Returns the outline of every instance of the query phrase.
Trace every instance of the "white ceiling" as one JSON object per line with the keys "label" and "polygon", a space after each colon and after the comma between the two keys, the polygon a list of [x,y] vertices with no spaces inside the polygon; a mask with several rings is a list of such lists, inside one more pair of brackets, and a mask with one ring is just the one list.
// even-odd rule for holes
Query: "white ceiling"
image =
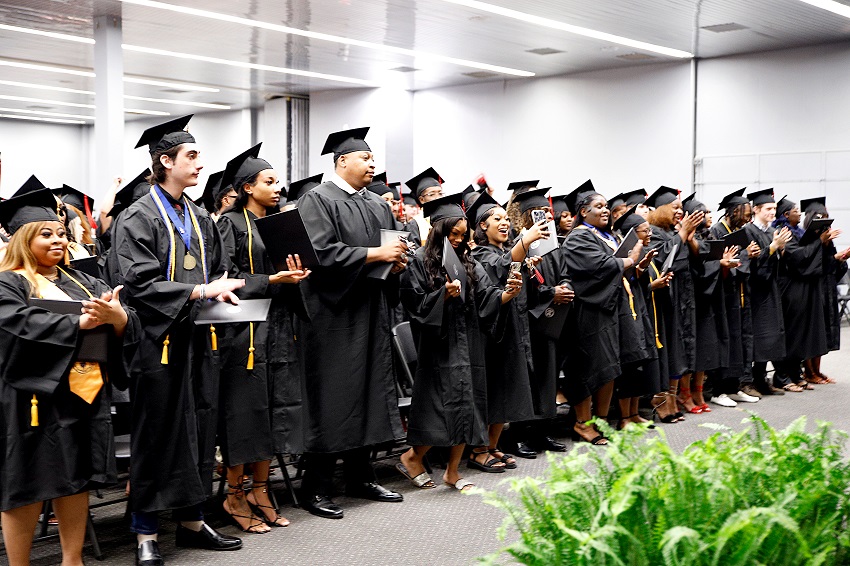
{"label": "white ceiling", "polygon": [[[0,24],[92,39],[94,12],[121,13],[124,44],[351,78],[364,83],[416,90],[467,83],[518,77],[445,61],[447,57],[521,70],[543,76],[674,61],[680,59],[538,25],[443,0],[249,0],[164,0],[164,3],[376,44],[372,47],[353,45],[166,10],[132,0],[0,0]],[[489,0],[490,4],[647,43],[694,53],[698,59],[850,40],[850,20],[796,0],[556,0]],[[125,95],[222,104],[236,108],[260,105],[265,98],[285,94],[305,95],[314,90],[357,88],[360,84],[176,58],[124,49],[124,75],[214,87],[220,92],[185,92],[177,88],[125,83]],[[93,70],[95,45],[0,29],[0,114],[23,110],[92,116],[94,110],[45,102],[9,100],[3,96],[26,97],[81,104],[94,104],[94,96],[3,84],[4,80],[92,91],[94,78],[4,66],[1,61],[33,63],[89,71]],[[205,109],[128,99],[126,107],[181,114]],[[442,60],[384,50],[381,45],[442,56]],[[703,27],[734,23],[745,28],[717,33]],[[541,47],[560,51],[543,55],[528,52]],[[417,69],[407,72],[392,70],[401,67]]]}

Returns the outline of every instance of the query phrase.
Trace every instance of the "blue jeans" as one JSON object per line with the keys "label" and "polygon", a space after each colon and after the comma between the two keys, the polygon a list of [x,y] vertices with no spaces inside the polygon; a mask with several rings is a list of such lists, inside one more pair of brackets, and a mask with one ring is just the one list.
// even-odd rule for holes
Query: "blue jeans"
{"label": "blue jeans", "polygon": [[[131,532],[144,535],[152,535],[157,534],[159,525],[159,518],[157,512],[132,512]],[[174,520],[179,522],[186,521],[204,521],[202,503],[194,506],[173,510]]]}

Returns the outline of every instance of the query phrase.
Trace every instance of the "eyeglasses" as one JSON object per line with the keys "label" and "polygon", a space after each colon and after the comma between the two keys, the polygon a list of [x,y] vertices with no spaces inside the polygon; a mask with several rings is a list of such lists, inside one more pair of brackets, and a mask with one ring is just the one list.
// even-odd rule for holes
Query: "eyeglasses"
{"label": "eyeglasses", "polygon": [[435,198],[443,195],[441,190],[437,191],[433,191],[421,194],[420,198],[424,197],[425,198]]}

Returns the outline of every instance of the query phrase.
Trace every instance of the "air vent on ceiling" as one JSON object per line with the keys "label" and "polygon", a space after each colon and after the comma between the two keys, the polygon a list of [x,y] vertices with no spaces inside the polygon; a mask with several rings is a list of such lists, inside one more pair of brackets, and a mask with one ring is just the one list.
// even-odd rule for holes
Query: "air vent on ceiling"
{"label": "air vent on ceiling", "polygon": [[721,24],[705,26],[702,26],[701,29],[717,33],[719,33],[749,29],[748,27],[740,24],[734,23],[724,23],[726,24]]}
{"label": "air vent on ceiling", "polygon": [[528,50],[526,52],[539,55],[548,55],[560,53],[564,52],[561,50],[545,47],[543,48],[539,48]]}
{"label": "air vent on ceiling", "polygon": [[651,55],[640,53],[632,52],[634,53],[630,53],[616,56],[618,58],[629,61],[643,61],[655,59],[656,57]]}
{"label": "air vent on ceiling", "polygon": [[478,79],[483,79],[492,78],[497,76],[499,74],[485,71],[474,71],[476,72],[461,73],[465,76]]}
{"label": "air vent on ceiling", "polygon": [[401,66],[394,68],[390,69],[390,71],[393,71],[402,73],[406,73],[418,71],[419,69],[414,68],[409,66]]}
{"label": "air vent on ceiling", "polygon": [[27,105],[26,107],[27,109],[38,110],[49,110],[53,107],[49,106],[37,105]]}
{"label": "air vent on ceiling", "polygon": [[177,89],[173,88],[170,88],[166,89],[160,89],[160,93],[161,92],[176,94],[185,94],[190,92],[191,91]]}
{"label": "air vent on ceiling", "polygon": [[285,89],[289,89],[296,86],[295,83],[283,81],[277,81],[273,82],[269,82],[265,83],[266,86],[275,87]]}

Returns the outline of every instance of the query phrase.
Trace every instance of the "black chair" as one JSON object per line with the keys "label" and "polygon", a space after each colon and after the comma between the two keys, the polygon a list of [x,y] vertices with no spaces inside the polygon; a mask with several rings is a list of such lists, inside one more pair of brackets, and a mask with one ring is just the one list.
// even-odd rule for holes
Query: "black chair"
{"label": "black chair", "polygon": [[391,329],[394,348],[399,362],[400,370],[395,372],[396,376],[396,384],[399,395],[400,406],[403,400],[408,407],[413,388],[414,376],[418,359],[415,343],[409,321],[404,321]]}
{"label": "black chair", "polygon": [[850,325],[850,273],[846,273],[838,283],[838,298],[839,318],[844,318]]}

